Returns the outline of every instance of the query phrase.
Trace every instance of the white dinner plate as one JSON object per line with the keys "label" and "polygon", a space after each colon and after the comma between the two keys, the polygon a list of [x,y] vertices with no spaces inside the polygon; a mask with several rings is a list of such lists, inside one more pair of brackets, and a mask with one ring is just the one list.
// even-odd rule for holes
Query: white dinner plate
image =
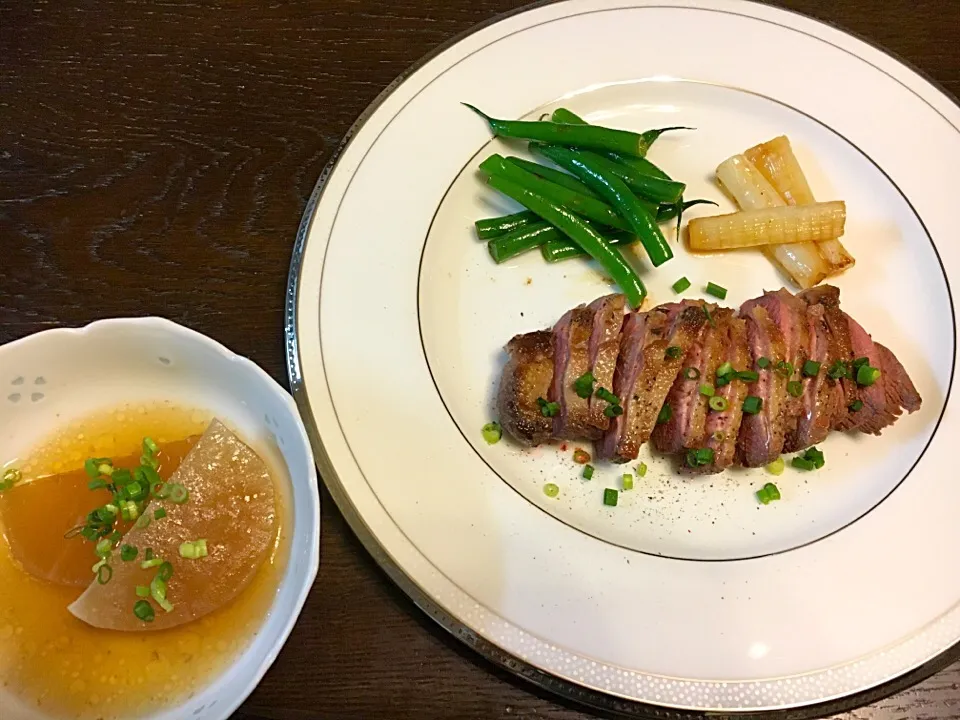
{"label": "white dinner plate", "polygon": [[[960,639],[960,492],[954,455],[960,420],[947,406],[954,375],[956,323],[948,282],[959,274],[954,171],[960,164],[960,109],[918,74],[863,41],[800,15],[738,0],[570,0],[530,9],[474,30],[424,61],[384,92],[357,123],[314,192],[301,225],[290,276],[287,331],[290,375],[326,484],[354,529],[395,580],[444,626],[515,672],[588,703],[631,713],[646,703],[687,711],[754,711],[818,705],[930,671]],[[642,449],[649,471],[614,509],[602,504],[603,488],[617,487],[623,468],[600,464],[592,481],[583,481],[567,446],[524,450],[508,441],[487,446],[479,430],[490,420],[506,342],[515,334],[550,327],[566,310],[612,290],[596,266],[576,260],[547,266],[536,251],[496,266],[474,234],[473,221],[517,208],[484,185],[476,166],[486,155],[510,149],[460,102],[469,102],[500,118],[534,118],[563,104],[595,123],[636,130],[675,124],[697,129],[663,135],[649,157],[689,186],[685,197],[713,198],[725,213],[735,208],[714,183],[713,170],[722,159],[777,135],[788,134],[818,199],[845,199],[848,217],[844,242],[858,263],[837,279],[844,309],[900,358],[924,399],[921,411],[903,417],[880,437],[833,435],[820,445],[828,464],[813,474],[789,468],[777,481],[783,500],[761,507],[753,493],[771,478],[761,468],[694,480],[677,477],[668,461]],[[699,298],[708,279],[729,288],[728,307],[787,284],[761,253],[749,251],[695,257],[677,245],[673,261],[642,273],[654,304],[672,300],[671,283],[686,275],[694,284],[686,296]],[[560,486],[556,499],[542,492],[546,481]],[[701,205],[689,217],[718,212]]]}

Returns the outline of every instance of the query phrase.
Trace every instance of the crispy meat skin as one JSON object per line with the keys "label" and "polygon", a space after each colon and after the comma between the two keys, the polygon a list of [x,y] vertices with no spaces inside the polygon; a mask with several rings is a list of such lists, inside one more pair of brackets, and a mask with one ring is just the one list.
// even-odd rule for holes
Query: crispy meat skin
{"label": "crispy meat skin", "polygon": [[[850,430],[878,434],[905,411],[916,412],[921,406],[920,396],[899,360],[839,307],[839,289],[825,285],[794,295],[783,289],[744,303],[739,312],[686,300],[624,315],[623,295],[609,295],[567,313],[552,330],[515,336],[506,347],[510,359],[502,375],[498,402],[501,424],[521,444],[534,445],[553,439],[595,439],[598,457],[622,463],[635,459],[642,444],[650,439],[660,452],[675,453],[706,447],[714,450],[714,463],[686,470],[694,474],[716,473],[737,462],[750,466],[764,465],[785,452],[793,452],[822,441],[831,430]],[[757,369],[757,381],[736,380],[715,390],[729,404],[723,412],[712,411],[699,386],[716,382],[716,368],[729,361],[736,370]],[[881,371],[881,377],[870,387],[860,387],[854,379],[833,380],[826,375],[834,361],[850,362],[862,356]],[[604,387],[618,396],[624,414],[611,419],[603,413],[610,404],[596,397],[580,398],[573,389],[574,381],[589,369],[596,379],[595,389]],[[560,403],[561,413],[555,418],[545,418],[537,401],[542,397]],[[761,412],[752,415],[741,412],[747,394],[762,398]],[[803,377],[802,368],[807,359],[821,363],[816,377]],[[795,368],[791,377],[775,372],[775,364],[783,358]],[[802,383],[800,398],[791,397],[786,388],[789,381]],[[656,422],[665,401],[673,416],[661,425]],[[766,369],[757,367],[761,356],[772,361]],[[857,400],[863,407],[855,412],[848,408]]]}

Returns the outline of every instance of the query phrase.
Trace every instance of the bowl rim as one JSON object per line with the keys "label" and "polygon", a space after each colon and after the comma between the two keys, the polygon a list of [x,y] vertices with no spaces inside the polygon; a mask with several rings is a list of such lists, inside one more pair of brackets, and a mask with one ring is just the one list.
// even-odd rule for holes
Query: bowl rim
{"label": "bowl rim", "polygon": [[[302,531],[295,523],[290,542],[292,548],[298,534],[303,533],[307,552],[305,573],[290,575],[285,571],[277,587],[277,594],[285,584],[300,584],[293,601],[293,611],[288,614],[273,639],[268,652],[249,661],[254,668],[249,682],[243,683],[242,691],[218,700],[216,717],[224,720],[232,715],[257,687],[286,644],[302,612],[319,570],[321,513],[318,477],[311,442],[294,398],[282,385],[254,361],[231,350],[220,342],[192,328],[161,316],[121,316],[98,319],[77,327],[56,327],[38,331],[0,345],[0,356],[4,356],[44,336],[58,335],[80,337],[103,327],[133,325],[151,326],[160,331],[178,335],[214,351],[227,362],[240,364],[279,397],[294,421],[300,442],[294,452],[300,453],[307,469],[306,490],[309,496],[309,525]],[[231,663],[212,676],[199,692],[204,692],[213,687],[241,662],[250,648],[249,644]],[[175,712],[191,699],[185,698],[176,704],[154,711],[160,715]],[[262,633],[269,614],[265,616],[256,633]],[[291,486],[298,480],[290,476]]]}

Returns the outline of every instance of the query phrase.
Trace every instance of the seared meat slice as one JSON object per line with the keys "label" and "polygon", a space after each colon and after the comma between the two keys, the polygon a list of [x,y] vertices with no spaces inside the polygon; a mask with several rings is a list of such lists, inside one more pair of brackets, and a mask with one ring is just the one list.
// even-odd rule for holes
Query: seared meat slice
{"label": "seared meat slice", "polygon": [[546,398],[554,373],[553,340],[552,333],[548,331],[537,331],[516,336],[504,347],[510,358],[503,371],[498,396],[498,413],[502,427],[520,443],[532,446],[551,439],[553,428],[552,418],[543,416],[537,398]]}
{"label": "seared meat slice", "polygon": [[[620,332],[624,322],[625,298],[621,293],[602,297],[590,304],[589,309],[593,311],[593,327],[589,345],[590,349],[590,361],[597,388],[602,387],[612,390],[614,374],[620,349]],[[590,400],[590,424],[604,432],[609,426],[610,419],[604,415],[604,410],[608,403],[594,395]]]}
{"label": "seared meat slice", "polygon": [[[748,353],[746,363],[734,364],[735,370],[756,369],[758,376],[757,380],[748,384],[746,395],[758,396],[762,402],[760,411],[755,414],[745,414],[740,427],[738,449],[742,463],[748,467],[757,467],[765,465],[776,459],[782,452],[785,436],[787,419],[789,418],[786,387],[787,381],[786,373],[777,369],[778,359],[786,357],[785,342],[779,328],[765,308],[758,304],[748,301],[739,313],[746,323],[746,332]],[[759,369],[757,362],[763,356],[773,363],[765,369]],[[742,384],[735,380],[732,384]]]}
{"label": "seared meat slice", "polygon": [[839,384],[828,378],[828,373],[833,357],[832,353],[836,348],[828,328],[826,317],[826,309],[820,303],[808,306],[806,313],[809,342],[808,359],[821,363],[820,373],[813,377],[804,377],[801,371],[799,375],[803,390],[801,411],[798,418],[794,432],[788,435],[784,450],[790,452],[800,450],[821,442],[828,434],[834,419],[842,407],[844,396]]}
{"label": "seared meat slice", "polygon": [[[716,396],[723,397],[727,402],[727,408],[721,412],[709,410],[706,419],[704,441],[699,447],[711,448],[714,452],[714,462],[693,468],[684,463],[684,469],[689,472],[699,474],[710,474],[719,472],[733,464],[736,454],[738,436],[743,416],[742,405],[747,393],[746,383],[734,381],[717,389]],[[747,348],[746,321],[734,317],[731,311],[726,317],[714,319],[722,330],[723,362],[729,362],[736,368],[746,367],[750,357]]]}
{"label": "seared meat slice", "polygon": [[559,414],[553,418],[553,438],[558,439],[599,438],[602,430],[591,423],[590,408],[590,398],[580,398],[574,388],[575,381],[591,369],[590,352],[590,342],[593,329],[594,311],[581,307],[567,312],[557,323],[553,329],[554,361],[554,372],[549,394],[549,401],[558,403],[560,408]]}
{"label": "seared meat slice", "polygon": [[[714,321],[702,323],[698,338],[693,341],[682,363],[682,370],[677,376],[666,400],[671,409],[671,416],[667,422],[656,424],[652,436],[653,443],[659,451],[670,454],[678,453],[685,448],[700,446],[703,441],[705,420],[708,409],[708,398],[699,392],[700,385],[711,382],[725,354],[724,345],[727,336],[726,321],[733,311],[710,305],[706,305]],[[691,377],[685,376],[686,368],[692,368]]]}
{"label": "seared meat slice", "polygon": [[624,413],[613,422],[605,437],[600,454],[619,462],[626,462],[636,458],[641,445],[649,440],[667,395],[679,372],[686,354],[699,335],[706,318],[700,303],[687,302],[658,306],[648,312],[644,324],[643,349],[638,358],[642,365],[635,365],[637,372],[633,383],[626,382],[627,376],[615,377],[615,394],[620,398]]}
{"label": "seared meat slice", "polygon": [[881,376],[874,384],[866,387],[857,386],[857,398],[864,404],[859,411],[847,413],[849,417],[856,423],[853,427],[861,432],[879,435],[882,429],[893,423],[899,414],[900,407],[888,407],[885,388],[886,380],[882,372],[882,362],[880,353],[869,334],[849,315],[842,313],[847,321],[855,360],[866,357],[870,366],[881,369]]}
{"label": "seared meat slice", "polygon": [[889,349],[879,343],[875,343],[882,362],[881,370],[884,378],[884,385],[888,407],[899,409],[892,412],[900,416],[900,409],[906,409],[910,414],[920,409],[922,401],[914,385],[902,365]]}
{"label": "seared meat slice", "polygon": [[[849,327],[844,314],[839,308],[839,289],[834,286],[824,285],[801,292],[798,297],[811,305],[821,305],[824,309],[824,318],[830,341],[830,365],[839,360],[848,364],[854,359]],[[831,403],[834,409],[834,415],[830,425],[832,430],[853,430],[864,417],[848,413],[848,408],[858,397],[856,381],[851,378],[845,378],[835,382],[830,380],[834,397]]]}

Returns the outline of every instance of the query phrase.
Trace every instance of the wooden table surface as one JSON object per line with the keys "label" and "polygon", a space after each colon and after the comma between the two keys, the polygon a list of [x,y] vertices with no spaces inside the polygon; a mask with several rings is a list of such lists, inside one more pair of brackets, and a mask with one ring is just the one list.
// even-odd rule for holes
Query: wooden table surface
{"label": "wooden table surface", "polygon": [[[287,0],[272,2],[212,0],[59,0],[55,2],[0,0],[0,344],[52,326],[77,326],[102,317],[157,314],[198,329],[257,362],[284,385],[283,300],[292,244],[304,205],[321,170],[350,124],[388,83],[424,53],[476,23],[520,5],[514,0]],[[559,703],[480,661],[434,626],[385,578],[351,533],[328,495],[324,495],[320,573],[300,620],[279,659],[236,716],[243,720],[301,720],[307,718],[582,718],[586,713]],[[960,95],[960,2],[956,0],[785,0],[779,4],[838,24],[885,46],[925,72],[954,96]],[[873,720],[960,717],[960,667],[954,665],[913,689],[845,716]]]}

